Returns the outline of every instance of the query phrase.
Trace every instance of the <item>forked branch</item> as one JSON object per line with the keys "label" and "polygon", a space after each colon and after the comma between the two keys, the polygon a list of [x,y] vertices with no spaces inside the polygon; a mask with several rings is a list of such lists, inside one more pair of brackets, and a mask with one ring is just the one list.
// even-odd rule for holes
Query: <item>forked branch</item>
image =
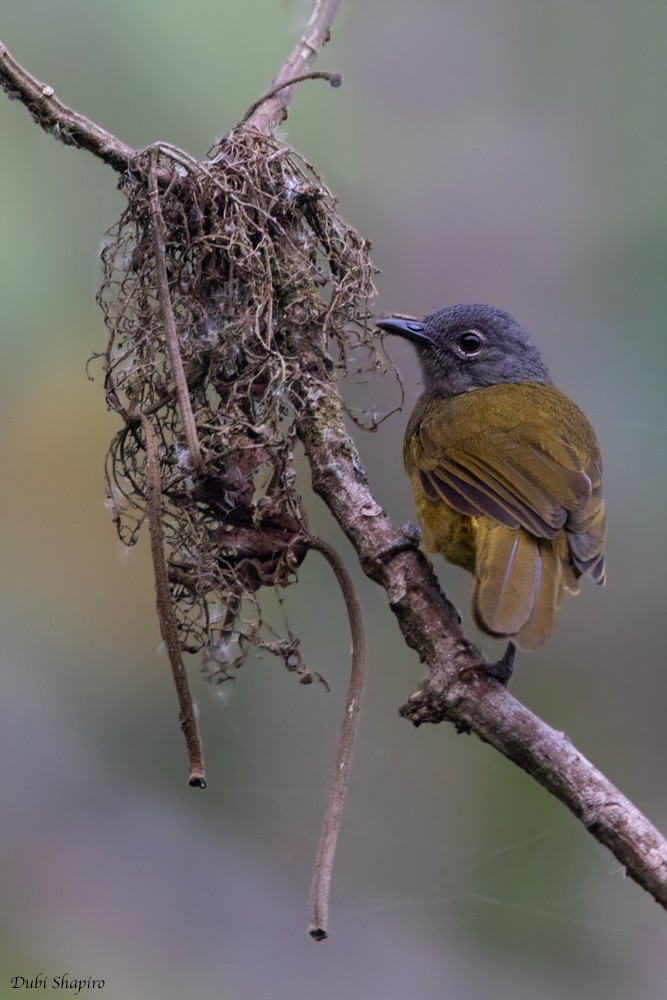
{"label": "forked branch", "polygon": [[[410,541],[395,528],[371,494],[358,455],[346,430],[329,359],[325,355],[320,326],[309,329],[302,323],[291,336],[290,355],[299,359],[300,375],[293,388],[302,403],[295,424],[312,469],[313,484],[354,547],[364,571],[383,588],[408,645],[416,650],[430,673],[421,690],[411,697],[401,714],[415,723],[449,721],[460,729],[471,730],[533,776],[536,781],[566,804],[600,843],[609,848],[631,877],[667,909],[667,842],[650,823],[565,737],[537,718],[500,685],[478,668],[484,662],[481,653],[463,635],[456,613],[439,588],[427,561]],[[56,99],[50,86],[38,82],[17,64],[0,42],[0,83],[11,97],[22,100],[38,124],[64,142],[86,149],[123,173],[136,152]],[[341,0],[315,0],[307,29],[272,84],[271,93],[252,113],[247,125],[267,135],[283,120],[294,92],[295,79],[307,73],[311,63],[327,39]],[[195,740],[194,716],[188,715],[181,668],[175,660],[172,664],[182,700],[182,716],[190,728],[191,774],[203,782],[203,771]],[[159,465],[149,423],[143,420],[148,451],[149,505],[156,511],[160,492]],[[156,513],[152,517],[151,541],[159,584],[158,601],[166,600],[167,592]],[[315,880],[324,883],[332,849],[326,833]],[[322,890],[315,891],[315,929],[324,923]],[[169,650],[174,642],[167,626],[165,640]]]}

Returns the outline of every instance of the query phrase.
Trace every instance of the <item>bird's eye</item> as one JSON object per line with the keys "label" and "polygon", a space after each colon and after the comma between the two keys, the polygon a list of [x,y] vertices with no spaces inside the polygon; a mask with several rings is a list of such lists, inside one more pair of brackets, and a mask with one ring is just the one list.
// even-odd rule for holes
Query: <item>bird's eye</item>
{"label": "bird's eye", "polygon": [[457,344],[460,352],[467,356],[471,356],[477,353],[481,347],[483,342],[483,337],[476,331],[470,330],[461,334],[458,339]]}

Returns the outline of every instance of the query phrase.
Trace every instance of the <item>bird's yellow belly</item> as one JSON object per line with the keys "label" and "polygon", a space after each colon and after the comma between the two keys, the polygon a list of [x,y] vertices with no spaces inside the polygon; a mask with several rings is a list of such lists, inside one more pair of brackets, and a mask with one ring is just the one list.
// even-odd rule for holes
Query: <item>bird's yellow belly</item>
{"label": "bird's yellow belly", "polygon": [[428,554],[439,553],[448,561],[473,573],[475,568],[475,519],[459,513],[440,501],[432,502],[419,490],[416,500],[418,518],[422,533],[422,547]]}

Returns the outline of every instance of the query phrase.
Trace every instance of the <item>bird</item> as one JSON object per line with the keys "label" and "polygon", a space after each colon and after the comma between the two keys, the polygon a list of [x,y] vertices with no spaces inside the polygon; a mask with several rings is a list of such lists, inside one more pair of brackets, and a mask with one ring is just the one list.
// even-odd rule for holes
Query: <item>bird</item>
{"label": "bird", "polygon": [[602,492],[602,461],[596,435],[582,410],[553,384],[539,351],[525,330],[509,313],[485,304],[458,304],[417,319],[394,315],[375,321],[381,331],[408,339],[416,348],[423,375],[423,391],[408,422],[402,457],[413,491],[424,551],[429,555],[438,554],[473,574],[472,615],[479,629],[490,636],[509,638],[513,661],[514,644],[525,651],[539,648],[553,632],[556,611],[567,593],[578,594],[580,577],[588,576],[597,584],[605,583],[605,509]]}

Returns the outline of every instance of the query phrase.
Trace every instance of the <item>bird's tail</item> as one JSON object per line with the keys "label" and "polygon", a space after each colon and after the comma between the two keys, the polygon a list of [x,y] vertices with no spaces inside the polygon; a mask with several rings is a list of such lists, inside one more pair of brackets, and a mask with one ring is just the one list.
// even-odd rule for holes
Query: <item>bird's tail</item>
{"label": "bird's tail", "polygon": [[552,634],[556,610],[561,603],[566,589],[576,593],[578,589],[577,579],[570,567],[566,539],[562,534],[552,541],[536,538],[521,528],[513,530],[480,517],[476,525],[476,557],[473,614],[480,629],[495,635],[511,638],[522,649],[537,649]]}

